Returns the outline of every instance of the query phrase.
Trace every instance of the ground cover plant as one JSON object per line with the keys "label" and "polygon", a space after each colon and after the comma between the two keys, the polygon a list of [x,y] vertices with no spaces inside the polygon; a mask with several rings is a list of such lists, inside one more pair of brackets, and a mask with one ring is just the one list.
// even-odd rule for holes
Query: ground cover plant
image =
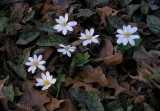
{"label": "ground cover plant", "polygon": [[0,110],[3,111],[160,111],[160,25],[160,0],[14,0],[1,0],[0,3],[0,85]]}

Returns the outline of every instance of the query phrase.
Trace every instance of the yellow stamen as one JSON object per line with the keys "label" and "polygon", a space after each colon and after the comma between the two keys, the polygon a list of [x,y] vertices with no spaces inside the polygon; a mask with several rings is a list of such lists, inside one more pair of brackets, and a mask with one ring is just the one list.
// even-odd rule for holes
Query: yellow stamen
{"label": "yellow stamen", "polygon": [[127,39],[130,35],[130,33],[129,32],[125,32],[125,37],[127,37]]}
{"label": "yellow stamen", "polygon": [[67,52],[68,48],[68,47],[64,47],[64,48]]}
{"label": "yellow stamen", "polygon": [[67,24],[66,22],[62,22],[61,24],[64,28]]}
{"label": "yellow stamen", "polygon": [[33,66],[38,66],[39,65],[38,61],[34,61],[33,64]]}
{"label": "yellow stamen", "polygon": [[91,40],[93,38],[89,35],[87,35],[86,38],[87,40]]}
{"label": "yellow stamen", "polygon": [[45,81],[43,82],[45,86],[47,86],[51,83],[47,80],[43,80]]}

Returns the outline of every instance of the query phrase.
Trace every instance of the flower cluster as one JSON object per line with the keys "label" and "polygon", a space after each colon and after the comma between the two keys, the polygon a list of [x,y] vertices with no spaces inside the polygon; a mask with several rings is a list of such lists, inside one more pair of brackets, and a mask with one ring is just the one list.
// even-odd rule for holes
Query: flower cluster
{"label": "flower cluster", "polygon": [[[30,61],[25,63],[28,67],[29,65],[28,72],[32,72],[32,74],[34,74],[37,68],[42,69],[40,70],[45,71],[46,69],[44,65],[44,64],[47,62],[42,60],[42,55],[37,56],[37,55],[32,56],[34,57],[29,57],[28,60]],[[56,82],[56,79],[51,76],[53,75],[49,75],[51,74],[47,71],[46,74],[42,73],[41,72],[41,77],[43,78],[37,78],[36,81],[37,81],[36,86],[45,86],[41,89],[43,90],[46,90],[47,89],[53,84]]]}

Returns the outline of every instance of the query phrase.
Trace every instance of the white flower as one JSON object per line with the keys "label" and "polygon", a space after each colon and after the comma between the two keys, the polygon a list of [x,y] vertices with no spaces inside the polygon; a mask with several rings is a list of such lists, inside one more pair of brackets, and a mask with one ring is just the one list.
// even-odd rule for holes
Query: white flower
{"label": "white flower", "polygon": [[58,24],[53,27],[53,29],[57,30],[57,32],[58,32],[62,31],[63,35],[66,35],[67,34],[67,30],[72,31],[73,31],[73,28],[72,27],[77,25],[77,22],[76,21],[72,21],[68,22],[68,14],[69,13],[65,14],[65,17],[61,16],[59,16],[59,19],[55,19],[55,20]]}
{"label": "white flower", "polygon": [[83,43],[84,47],[85,46],[92,43],[93,42],[94,43],[98,43],[100,42],[96,39],[100,36],[98,35],[93,36],[94,32],[94,30],[92,27],[90,30],[86,29],[85,32],[86,33],[81,33],[81,35],[80,39],[84,40]]}
{"label": "white flower", "polygon": [[47,89],[53,84],[56,82],[56,79],[51,76],[53,75],[50,75],[50,74],[47,70],[46,75],[43,73],[41,75],[42,78],[36,78],[37,84],[36,82],[36,86],[45,86],[41,89],[43,90],[46,90]]}
{"label": "white flower", "polygon": [[32,74],[36,72],[34,71],[38,68],[37,67],[42,70],[44,71],[46,68],[42,65],[46,63],[45,61],[42,61],[42,55],[39,55],[37,58],[37,55],[34,55],[33,59],[32,57],[27,58],[29,59],[29,62],[24,63],[28,66],[31,66],[28,68],[28,72],[30,72],[31,70]]}
{"label": "white flower", "polygon": [[135,44],[134,39],[139,39],[140,38],[139,35],[132,35],[137,31],[137,27],[135,27],[131,28],[131,25],[127,25],[129,26],[123,26],[123,29],[118,29],[117,32],[120,33],[115,36],[118,37],[117,42],[117,44],[119,44],[123,43],[123,45],[127,45],[128,41],[133,47]]}
{"label": "white flower", "polygon": [[67,53],[68,57],[71,57],[71,53],[69,52],[74,52],[76,48],[75,46],[68,45],[66,46],[62,44],[58,45],[63,48],[61,48],[56,51],[63,53],[61,54],[66,55]]}

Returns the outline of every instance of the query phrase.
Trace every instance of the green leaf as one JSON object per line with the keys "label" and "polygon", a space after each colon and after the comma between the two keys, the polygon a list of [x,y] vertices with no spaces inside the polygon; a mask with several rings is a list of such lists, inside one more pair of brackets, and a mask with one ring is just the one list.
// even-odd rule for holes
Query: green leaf
{"label": "green leaf", "polygon": [[156,111],[153,109],[149,106],[145,107],[144,106],[144,111]]}
{"label": "green leaf", "polygon": [[60,44],[68,44],[68,40],[65,38],[56,34],[52,35],[54,36],[42,37],[38,40],[36,44],[40,46],[58,46]]}
{"label": "green leaf", "polygon": [[17,65],[9,61],[8,64],[9,64],[12,69],[13,67],[13,69],[17,74],[17,76],[18,74],[20,78],[25,79],[26,79],[27,75],[26,71],[23,64],[21,64]]}
{"label": "green leaf", "polygon": [[42,23],[44,24],[38,28],[39,30],[52,33],[56,32],[57,31],[53,30],[53,26],[56,25],[56,22],[44,22],[46,23]]}
{"label": "green leaf", "polygon": [[13,85],[11,84],[12,85],[4,86],[3,88],[3,92],[6,97],[7,95],[7,99],[12,102],[13,102],[14,98],[14,94]]}
{"label": "green leaf", "polygon": [[[109,102],[107,105],[107,109],[110,111],[124,111],[119,100],[117,100],[115,101]],[[131,111],[133,107],[133,105],[129,105],[127,108],[127,111]]]}
{"label": "green leaf", "polygon": [[77,55],[73,58],[73,62],[75,62],[75,65],[78,66],[82,66],[87,63],[90,59],[89,60],[90,56],[88,52],[84,53],[80,53],[76,54]]}
{"label": "green leaf", "polygon": [[90,0],[90,7],[93,8],[98,5],[102,4],[105,5],[109,4],[109,1],[111,0]]}
{"label": "green leaf", "polygon": [[122,28],[123,25],[125,25],[125,23],[121,18],[114,16],[109,16],[107,17],[109,24],[110,22],[111,26],[117,29]]}
{"label": "green leaf", "polygon": [[147,18],[147,24],[149,28],[153,33],[158,34],[160,33],[160,19],[157,17],[152,15],[148,15]]}
{"label": "green leaf", "polygon": [[30,50],[25,50],[22,55],[21,54],[18,60],[18,63],[21,64],[25,64],[27,62],[29,57],[30,57]]}
{"label": "green leaf", "polygon": [[8,17],[4,17],[0,16],[0,31],[2,32],[5,28],[9,19]]}
{"label": "green leaf", "polygon": [[34,17],[35,13],[35,10],[34,10],[30,12],[26,15],[24,17],[22,20],[22,23],[26,23],[27,22]]}
{"label": "green leaf", "polygon": [[159,9],[159,6],[157,4],[157,0],[147,0],[148,4],[151,9],[151,10],[155,10]]}
{"label": "green leaf", "polygon": [[[117,45],[118,50],[120,50],[120,52],[123,52],[133,47],[130,43],[128,43],[125,47],[122,43]],[[142,40],[143,39],[137,39],[133,40],[135,41],[135,45],[134,48],[135,47],[139,46]]]}
{"label": "green leaf", "polygon": [[71,88],[69,91],[70,92],[72,97],[77,101],[82,104],[84,104],[88,107],[89,111],[104,111],[104,108],[101,102],[100,101],[100,97],[94,92],[87,92],[80,90]]}
{"label": "green leaf", "polygon": [[128,5],[127,8],[127,12],[129,16],[132,16],[133,14],[140,6],[139,4],[130,4],[132,5]]}
{"label": "green leaf", "polygon": [[131,1],[132,3],[132,0],[122,0],[121,3],[122,3],[122,7],[123,7],[127,6]]}
{"label": "green leaf", "polygon": [[149,7],[147,3],[143,0],[141,0],[141,10],[142,14],[147,15],[149,10]]}
{"label": "green leaf", "polygon": [[56,84],[57,89],[60,90],[61,86],[61,85],[65,80],[65,75],[63,73],[62,75],[58,75],[57,79]]}
{"label": "green leaf", "polygon": [[160,78],[160,72],[156,73],[154,73],[149,77],[152,79],[159,80]]}
{"label": "green leaf", "polygon": [[80,9],[78,13],[77,12],[77,17],[90,17],[95,14],[97,13],[92,11],[93,10],[87,9]]}
{"label": "green leaf", "polygon": [[15,43],[21,45],[25,45],[31,42],[37,38],[39,36],[40,32],[34,29],[31,29],[27,30],[23,30],[20,35],[18,41]]}

